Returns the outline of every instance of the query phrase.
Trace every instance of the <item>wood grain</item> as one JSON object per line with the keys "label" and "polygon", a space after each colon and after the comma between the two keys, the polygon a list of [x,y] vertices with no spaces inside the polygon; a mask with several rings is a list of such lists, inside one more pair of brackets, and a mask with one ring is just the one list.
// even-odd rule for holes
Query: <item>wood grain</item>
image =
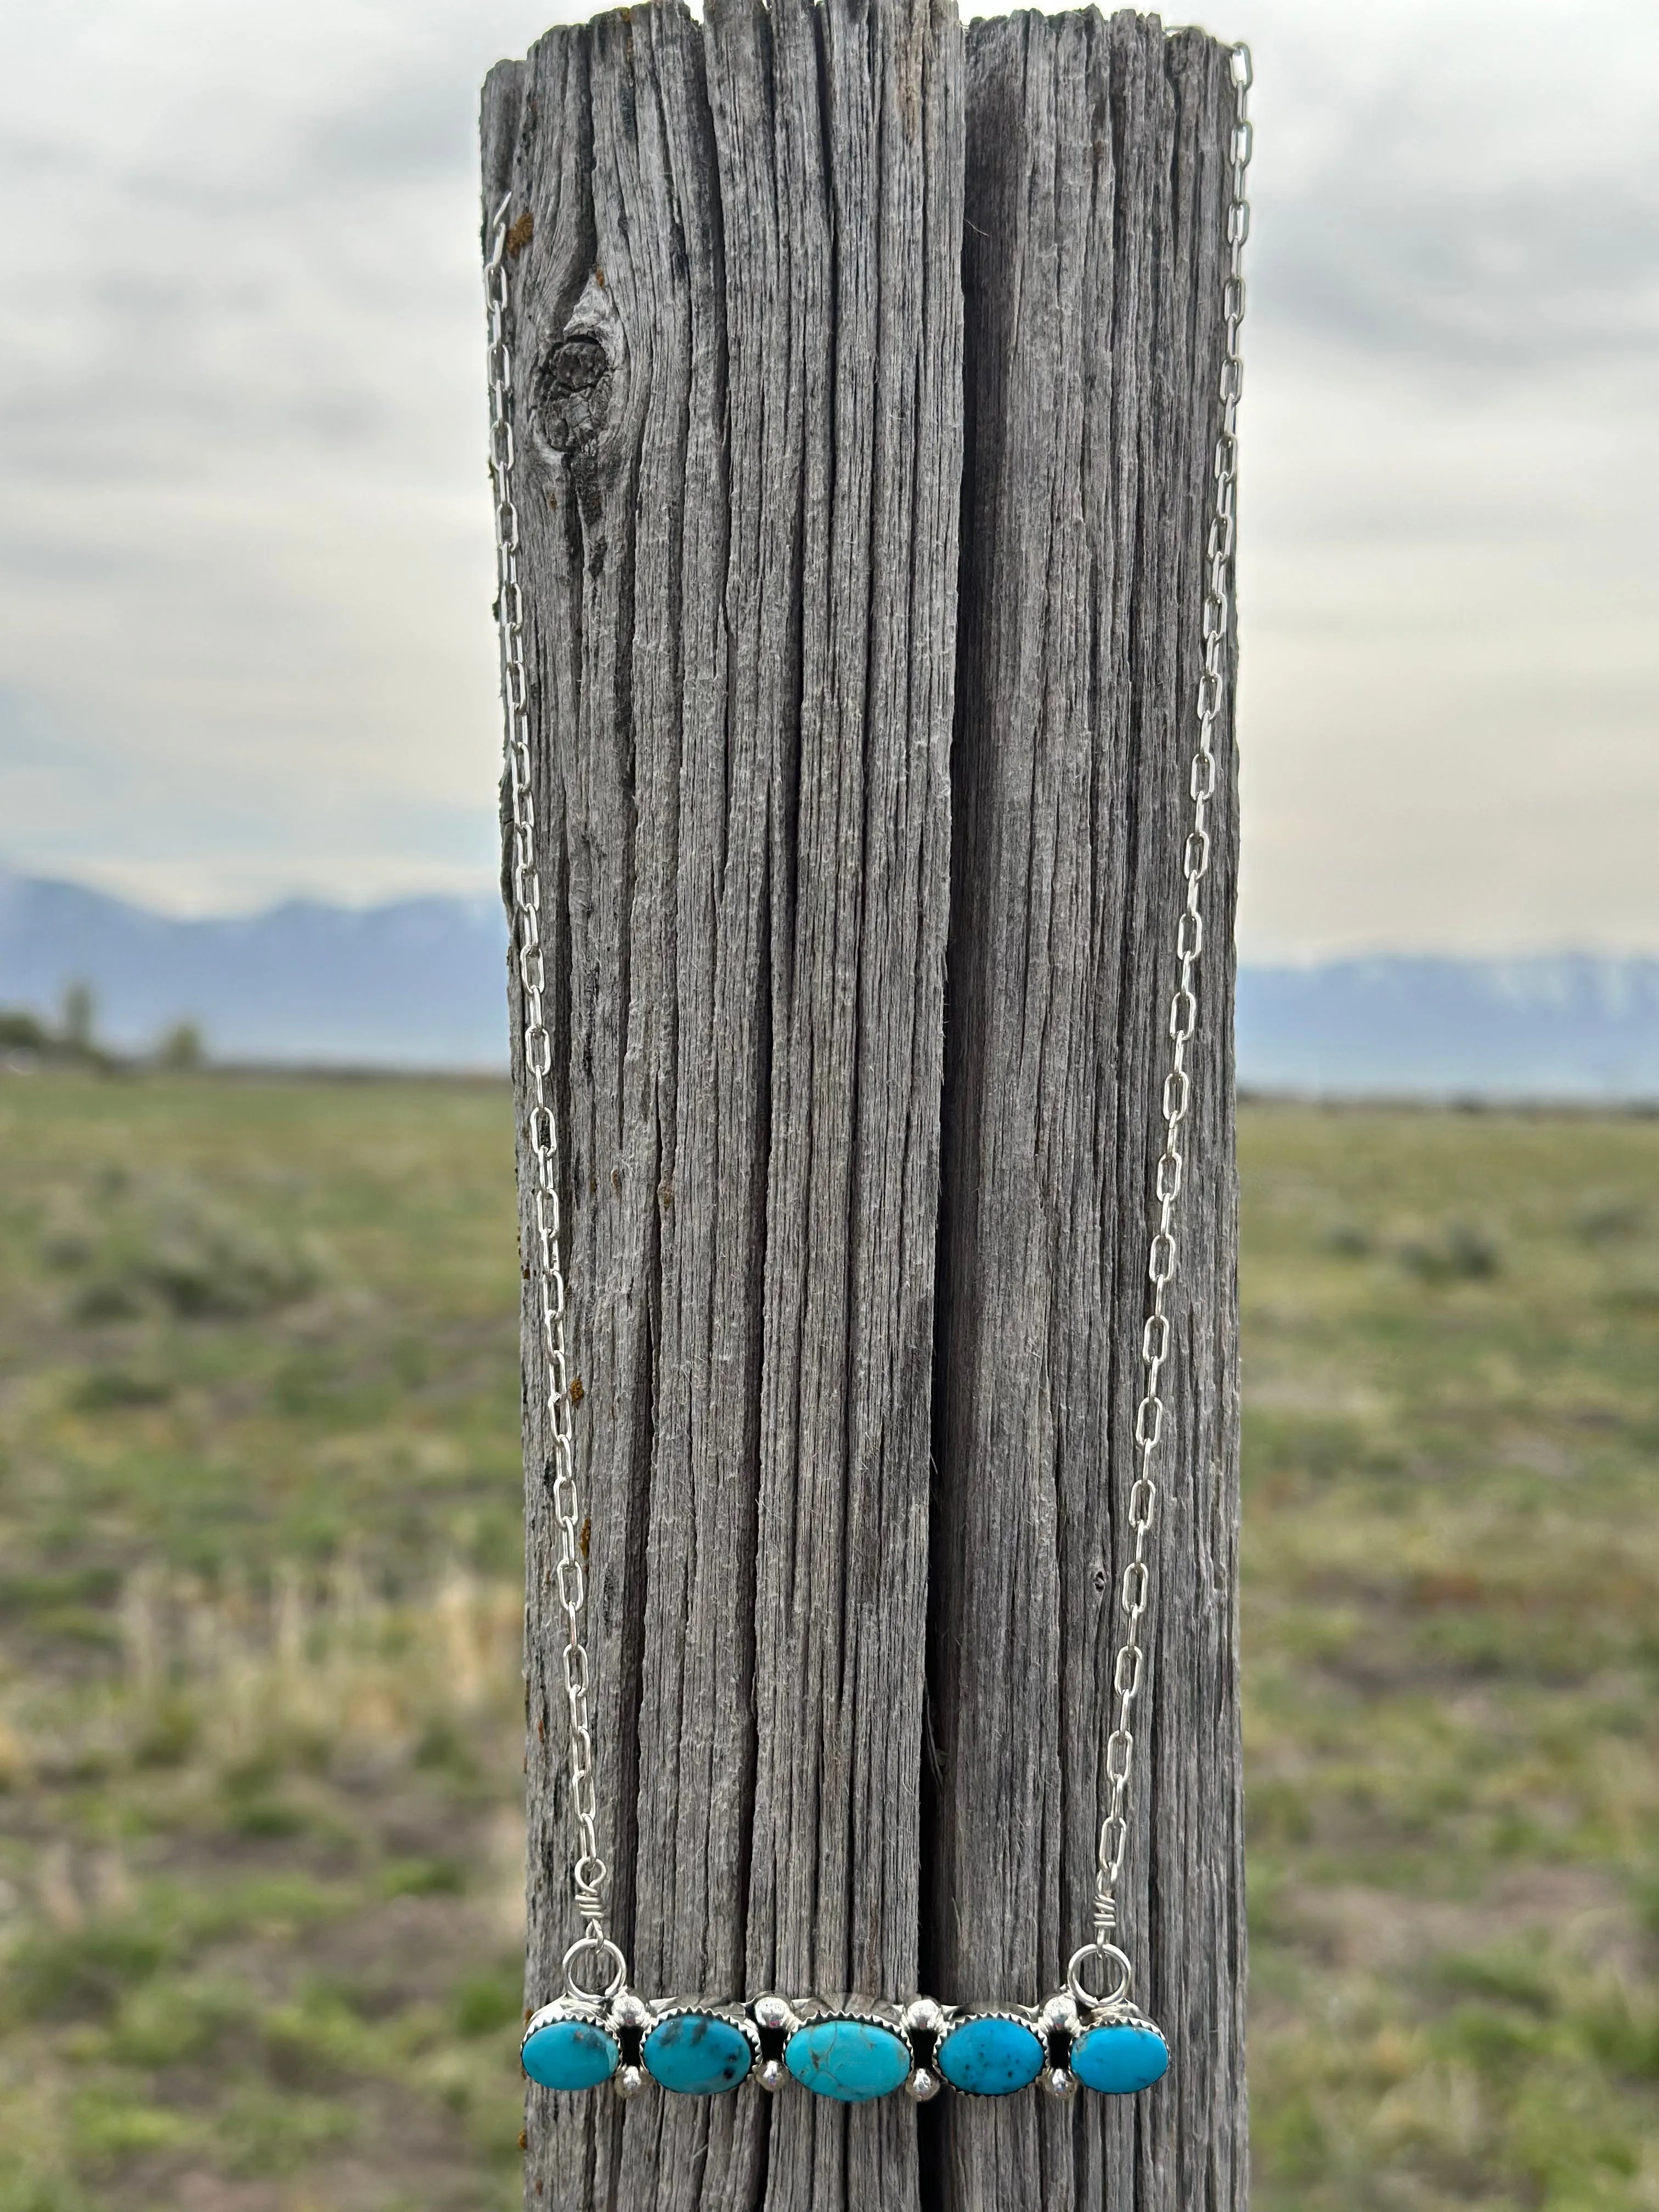
{"label": "wood grain", "polygon": [[[521,477],[550,918],[569,1027],[563,1048],[584,1493],[593,1500],[592,1627],[601,1802],[617,1823],[616,1926],[642,1987],[666,1991],[914,1986],[917,1974],[921,1741],[961,422],[961,39],[954,20],[909,4],[712,5],[704,32],[672,0],[553,33],[485,88],[485,194],[534,218],[513,275],[518,376],[532,403]],[[714,2103],[531,2100],[530,2201],[580,2207],[912,2205],[918,2185],[909,2113],[745,2096]],[[529,1390],[531,1988],[550,1990],[568,1927],[561,1716],[544,1617],[551,1555],[535,1392]]]}
{"label": "wood grain", "polygon": [[[970,31],[928,0],[711,0],[701,25],[672,0],[552,32],[484,90],[484,207],[509,200],[525,590],[576,1361],[578,1470],[592,1516],[590,1619],[599,1800],[614,1874],[613,1925],[645,1990],[1039,1995],[1085,1929],[1109,1607],[1145,1257],[1146,1183],[1191,722],[1221,231],[1222,50],[1136,17],[1012,18]],[[1195,1131],[1198,1173],[1176,1332],[1182,1365],[1129,1921],[1178,2051],[1174,2083],[1132,2109],[831,2107],[802,2095],[530,2100],[526,2202],[573,2211],[1085,2205],[1242,2205],[1229,973],[1233,822],[1218,838]],[[526,1326],[530,1992],[550,1993],[574,1927],[537,1331]]]}
{"label": "wood grain", "polygon": [[[944,1193],[929,1693],[938,1773],[929,1805],[929,1973],[945,1996],[1040,1998],[1089,1929],[1098,1799],[1129,1491],[1151,1206],[1194,719],[1210,454],[1217,428],[1229,94],[1224,51],[1197,33],[1165,37],[1155,19],[1082,14],[986,20],[968,33],[967,430]],[[1231,956],[1237,831],[1230,720],[1218,736],[1221,775],[1176,1298],[1147,1695],[1142,1705],[1121,1938],[1140,1963],[1137,1995],[1171,2038],[1171,2076],[1143,2100],[949,2101],[933,2120],[943,2204],[978,2212],[1012,2203],[1228,2212],[1244,2203],[1242,1864],[1236,1662],[1237,1402]]]}

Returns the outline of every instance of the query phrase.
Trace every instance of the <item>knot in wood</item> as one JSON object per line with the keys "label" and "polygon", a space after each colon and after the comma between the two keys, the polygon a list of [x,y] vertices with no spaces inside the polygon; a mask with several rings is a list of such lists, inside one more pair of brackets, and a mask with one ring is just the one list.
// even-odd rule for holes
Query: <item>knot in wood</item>
{"label": "knot in wood", "polygon": [[555,343],[542,363],[537,380],[536,404],[543,435],[550,447],[562,452],[594,441],[604,431],[609,421],[612,375],[610,356],[601,338],[592,332],[568,332]]}

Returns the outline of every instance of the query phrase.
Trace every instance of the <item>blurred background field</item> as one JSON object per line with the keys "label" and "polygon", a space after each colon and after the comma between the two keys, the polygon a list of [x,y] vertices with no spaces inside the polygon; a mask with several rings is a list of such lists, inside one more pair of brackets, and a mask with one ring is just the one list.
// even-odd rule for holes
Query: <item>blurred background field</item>
{"label": "blurred background field", "polygon": [[[0,1084],[0,2212],[386,2212],[516,2204],[520,1858],[516,1305],[508,1095],[497,1084],[127,1076],[45,1067]],[[1252,2092],[1255,2197],[1261,2211],[1638,2212],[1659,2200],[1659,1119],[1252,1106],[1243,1110],[1247,1739],[1252,1861]]]}
{"label": "blurred background field", "polygon": [[89,2207],[471,2207],[516,2203],[521,1863],[517,1369],[510,1106],[505,1086],[102,1079],[47,1074],[0,1084],[0,2208],[21,2212]]}

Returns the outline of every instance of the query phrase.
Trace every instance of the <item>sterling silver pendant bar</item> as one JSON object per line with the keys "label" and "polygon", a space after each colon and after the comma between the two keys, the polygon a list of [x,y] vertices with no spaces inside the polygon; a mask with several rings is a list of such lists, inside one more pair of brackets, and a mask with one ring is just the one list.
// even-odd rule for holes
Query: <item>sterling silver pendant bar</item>
{"label": "sterling silver pendant bar", "polygon": [[[1036,2083],[1062,2101],[1081,2087],[1102,2094],[1133,2094],[1158,2080],[1169,2068],[1170,2050],[1161,2030],[1129,2002],[1130,1960],[1111,1942],[1086,1944],[1071,1960],[1066,1987],[1039,2006],[945,2006],[924,1995],[900,2002],[858,1996],[791,1998],[770,1993],[743,2003],[696,1999],[650,2000],[627,1986],[625,1956],[610,1939],[583,1937],[572,1945],[564,1960],[565,1994],[530,2017],[521,2044],[521,2064],[531,2081],[556,2092],[580,2092],[609,2084],[619,2097],[632,2098],[651,2080],[671,2095],[722,2094],[751,2079],[769,2093],[793,2081],[810,2093],[844,2105],[872,2101],[902,2090],[915,2103],[931,2101],[945,2087],[968,2096],[1009,2096]],[[1085,1972],[1102,1963],[1116,1969],[1115,1984],[1098,1996],[1090,1993]],[[610,1978],[599,1990],[586,1989],[577,1970],[583,1959],[600,1962]]]}
{"label": "sterling silver pendant bar", "polygon": [[610,2085],[617,2096],[631,2099],[652,2081],[669,2094],[697,2097],[724,2094],[751,2080],[770,2093],[793,2082],[814,2095],[846,2105],[870,2102],[902,2090],[916,2103],[932,2100],[944,2087],[975,2098],[1009,2096],[1035,2084],[1062,2101],[1083,2087],[1099,2094],[1129,2094],[1148,2087],[1166,2071],[1170,2054],[1162,2032],[1127,2002],[1081,2007],[1067,1990],[1037,2007],[947,2007],[923,1996],[902,2004],[862,1996],[789,1998],[769,1994],[745,2003],[645,1998],[625,1986],[610,1996],[566,1996],[535,2012],[526,2028],[520,2057],[527,2077],[546,2088],[570,2093]]}

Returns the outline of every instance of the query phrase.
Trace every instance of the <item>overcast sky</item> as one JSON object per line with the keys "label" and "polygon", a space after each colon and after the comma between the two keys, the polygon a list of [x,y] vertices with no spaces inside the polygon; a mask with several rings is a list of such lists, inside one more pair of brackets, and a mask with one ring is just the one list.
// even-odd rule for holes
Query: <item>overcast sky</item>
{"label": "overcast sky", "polygon": [[[477,82],[562,12],[546,0],[297,0],[257,10],[214,0],[0,0],[0,859],[192,911],[254,907],[296,890],[361,902],[423,888],[489,890],[494,876],[495,723],[473,165]],[[1659,7],[1651,0],[1218,0],[1209,27],[1255,42],[1258,86],[1244,458],[1245,957],[1308,957],[1355,948],[1659,947]]]}

